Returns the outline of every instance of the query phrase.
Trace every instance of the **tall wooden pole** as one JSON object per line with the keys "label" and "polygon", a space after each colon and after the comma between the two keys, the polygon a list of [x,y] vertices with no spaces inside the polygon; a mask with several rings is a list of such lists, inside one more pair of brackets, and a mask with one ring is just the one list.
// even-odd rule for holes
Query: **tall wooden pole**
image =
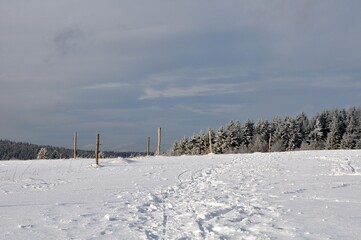
{"label": "tall wooden pole", "polygon": [[209,149],[210,153],[213,153],[212,144],[212,138],[211,129],[208,130],[209,144]]}
{"label": "tall wooden pole", "polygon": [[150,152],[150,141],[151,139],[148,135],[147,144],[147,156],[149,156]]}
{"label": "tall wooden pole", "polygon": [[99,138],[99,132],[96,136],[96,146],[95,155],[96,161],[96,165],[99,165],[99,140],[100,136]]}
{"label": "tall wooden pole", "polygon": [[271,152],[271,143],[272,139],[272,135],[270,132],[269,139],[269,150],[268,148],[269,152]]}
{"label": "tall wooden pole", "polygon": [[157,151],[157,155],[161,155],[161,128],[158,128],[158,140]]}
{"label": "tall wooden pole", "polygon": [[74,131],[74,161],[77,157],[77,131]]}

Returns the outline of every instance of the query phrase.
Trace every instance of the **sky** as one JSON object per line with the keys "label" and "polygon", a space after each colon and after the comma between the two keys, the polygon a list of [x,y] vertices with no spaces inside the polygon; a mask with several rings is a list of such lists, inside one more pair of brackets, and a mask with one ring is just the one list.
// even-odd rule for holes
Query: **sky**
{"label": "sky", "polygon": [[148,135],[152,140],[152,147],[155,151],[158,126],[162,128],[162,150],[168,149],[174,141],[209,128],[216,129],[232,120],[259,119],[271,119],[275,116],[294,116],[303,111],[310,116],[325,109],[342,108],[360,106],[361,90],[361,1],[355,0],[246,1],[190,0],[106,0],[102,1],[88,0],[18,0],[0,0],[0,138],[44,145],[72,147],[74,130],[78,131],[78,146],[83,149],[94,149],[96,132],[100,135],[103,150],[126,151],[145,151]]}

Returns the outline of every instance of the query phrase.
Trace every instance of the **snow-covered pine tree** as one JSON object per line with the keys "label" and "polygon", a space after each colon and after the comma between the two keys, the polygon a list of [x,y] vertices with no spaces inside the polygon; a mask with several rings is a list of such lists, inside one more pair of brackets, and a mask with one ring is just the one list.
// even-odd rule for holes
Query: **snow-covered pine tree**
{"label": "snow-covered pine tree", "polygon": [[354,141],[354,139],[351,134],[347,133],[345,133],[342,138],[341,141],[340,148],[345,149],[354,149],[356,146],[356,141]]}
{"label": "snow-covered pine tree", "polygon": [[49,154],[46,148],[44,147],[42,147],[39,151],[37,157],[37,159],[49,159]]}
{"label": "snow-covered pine tree", "polygon": [[330,131],[332,119],[330,111],[326,110],[323,111],[323,112],[316,117],[319,121],[319,125],[316,127],[319,127],[319,129],[317,129],[321,132],[318,134],[322,137],[318,140],[322,141],[326,141],[327,140],[327,136]]}
{"label": "snow-covered pine tree", "polygon": [[302,139],[306,139],[310,132],[310,122],[307,116],[303,111],[302,113],[297,115],[295,120],[297,125],[298,125],[300,134]]}
{"label": "snow-covered pine tree", "polygon": [[187,146],[188,148],[189,142],[188,144],[189,140],[188,137],[183,137],[180,141],[178,145],[178,148],[176,149],[176,153],[178,156],[187,154],[188,153],[187,150]]}
{"label": "snow-covered pine tree", "polygon": [[191,138],[190,137],[186,137],[185,139],[184,148],[184,154],[187,155],[191,155],[191,154],[193,147],[191,140]]}
{"label": "snow-covered pine tree", "polygon": [[285,147],[287,151],[292,151],[296,149],[296,148],[300,148],[302,141],[302,135],[300,127],[297,121],[294,119],[290,117],[286,117],[284,121],[284,127],[283,132],[284,132],[282,136],[284,147]]}
{"label": "snow-covered pine tree", "polygon": [[255,125],[255,133],[256,135],[260,135],[263,140],[267,142],[269,141],[269,139],[271,131],[270,124],[267,119],[266,120],[261,119],[257,121]]}
{"label": "snow-covered pine tree", "polygon": [[51,159],[59,159],[60,157],[60,155],[57,150],[54,150],[51,155]]}
{"label": "snow-covered pine tree", "polygon": [[201,145],[201,139],[200,135],[195,135],[195,134],[189,139],[188,146],[188,154],[193,155],[200,155],[201,153],[202,146]]}
{"label": "snow-covered pine tree", "polygon": [[189,139],[188,146],[188,154],[193,155],[198,155],[200,151],[200,141],[199,136],[195,135],[194,135]]}
{"label": "snow-covered pine tree", "polygon": [[241,131],[242,133],[242,142],[245,146],[246,148],[250,148],[253,140],[255,128],[254,130],[254,123],[251,119],[247,119],[242,127]]}
{"label": "snow-covered pine tree", "polygon": [[280,151],[285,151],[285,149],[282,138],[283,130],[283,122],[281,118],[277,116],[278,117],[274,117],[270,125],[270,131],[272,135],[271,147],[271,151],[279,152]]}
{"label": "snow-covered pine tree", "polygon": [[346,129],[348,124],[348,115],[346,109],[342,109],[338,111],[339,116],[341,123],[341,128],[342,134],[346,133]]}
{"label": "snow-covered pine tree", "polygon": [[105,159],[106,158],[106,154],[104,152],[100,152],[99,155],[100,160],[101,159]]}
{"label": "snow-covered pine tree", "polygon": [[237,151],[240,146],[242,142],[241,131],[241,123],[238,121],[230,121],[230,122],[226,128],[226,135],[227,135],[226,139],[226,143],[228,148],[228,152],[232,152],[233,153],[237,152]]}
{"label": "snow-covered pine tree", "polygon": [[256,134],[253,141],[252,148],[252,152],[267,152],[268,150],[268,145],[267,140],[266,142],[263,136],[259,134]]}
{"label": "snow-covered pine tree", "polygon": [[168,152],[168,155],[173,156],[178,156],[178,153],[177,152],[179,148],[179,143],[178,141],[174,141],[174,142]]}
{"label": "snow-covered pine tree", "polygon": [[324,135],[324,130],[325,126],[323,122],[322,123],[322,119],[316,118],[313,126],[311,131],[310,132],[309,136],[308,136],[310,140],[318,142],[324,141],[325,136]]}
{"label": "snow-covered pine tree", "polygon": [[318,114],[313,118],[312,119],[310,125],[310,132],[308,135],[307,139],[308,145],[306,148],[304,145],[302,149],[313,150],[320,150],[325,148],[328,132],[330,131],[329,128],[330,123],[329,122],[329,115],[330,115],[329,111],[325,110],[322,113]]}
{"label": "snow-covered pine tree", "polygon": [[226,140],[227,136],[223,126],[216,132],[214,142],[215,153],[226,153],[227,149],[228,151]]}
{"label": "snow-covered pine tree", "polygon": [[208,134],[207,134],[202,131],[201,131],[199,135],[199,154],[204,155],[202,154],[207,154],[209,151],[209,143]]}
{"label": "snow-covered pine tree", "polygon": [[191,153],[191,155],[199,155],[201,150],[200,149],[200,136],[198,135],[194,135],[190,138],[192,139],[190,140],[193,146]]}
{"label": "snow-covered pine tree", "polygon": [[346,132],[343,136],[342,140],[341,141],[341,148],[346,149],[352,149],[356,148],[357,143],[361,138],[361,109],[358,109],[354,107],[348,110],[346,128]]}
{"label": "snow-covered pine tree", "polygon": [[257,121],[255,125],[255,134],[253,142],[253,146],[252,151],[255,152],[264,152],[268,151],[268,144],[271,131],[270,130],[270,125],[268,121],[266,120],[261,119]]}
{"label": "snow-covered pine tree", "polygon": [[281,136],[283,148],[287,151],[291,151],[295,149],[294,148],[292,140],[293,129],[292,128],[294,127],[293,124],[291,117],[286,117],[282,125],[282,138]]}
{"label": "snow-covered pine tree", "polygon": [[328,149],[339,149],[341,146],[341,141],[344,133],[343,126],[342,118],[338,111],[335,111],[333,114],[330,130],[330,131],[327,136],[326,147]]}

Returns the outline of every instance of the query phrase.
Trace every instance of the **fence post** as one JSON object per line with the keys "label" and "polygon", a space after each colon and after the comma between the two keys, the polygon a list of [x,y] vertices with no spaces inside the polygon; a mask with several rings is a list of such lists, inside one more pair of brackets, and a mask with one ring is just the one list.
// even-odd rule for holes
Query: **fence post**
{"label": "fence post", "polygon": [[212,140],[211,129],[208,130],[209,144],[209,148],[211,155],[213,153],[212,144]]}
{"label": "fence post", "polygon": [[77,157],[77,131],[74,131],[74,161]]}
{"label": "fence post", "polygon": [[161,155],[161,128],[158,128],[158,140],[157,151],[157,155]]}
{"label": "fence post", "polygon": [[95,155],[96,161],[96,165],[99,165],[99,140],[100,136],[99,138],[99,132],[96,136],[96,146]]}
{"label": "fence post", "polygon": [[149,135],[148,137],[147,142],[147,156],[149,156],[150,152],[150,143],[151,139]]}

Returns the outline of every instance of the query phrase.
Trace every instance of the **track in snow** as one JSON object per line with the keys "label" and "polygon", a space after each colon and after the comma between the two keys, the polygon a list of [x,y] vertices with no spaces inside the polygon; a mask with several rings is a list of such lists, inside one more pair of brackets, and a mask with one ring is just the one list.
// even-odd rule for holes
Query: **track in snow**
{"label": "track in snow", "polygon": [[159,190],[152,194],[149,194],[146,201],[137,206],[139,216],[132,224],[133,230],[144,233],[146,239],[256,239],[269,239],[273,236],[283,236],[291,239],[294,235],[294,229],[288,227],[286,222],[282,220],[278,209],[283,206],[273,206],[264,200],[262,194],[257,192],[257,188],[263,184],[262,174],[271,171],[276,172],[269,162],[261,167],[251,163],[253,159],[243,160],[236,158],[229,163],[219,165],[214,167],[196,170],[186,170],[178,175],[179,184],[167,189]]}

